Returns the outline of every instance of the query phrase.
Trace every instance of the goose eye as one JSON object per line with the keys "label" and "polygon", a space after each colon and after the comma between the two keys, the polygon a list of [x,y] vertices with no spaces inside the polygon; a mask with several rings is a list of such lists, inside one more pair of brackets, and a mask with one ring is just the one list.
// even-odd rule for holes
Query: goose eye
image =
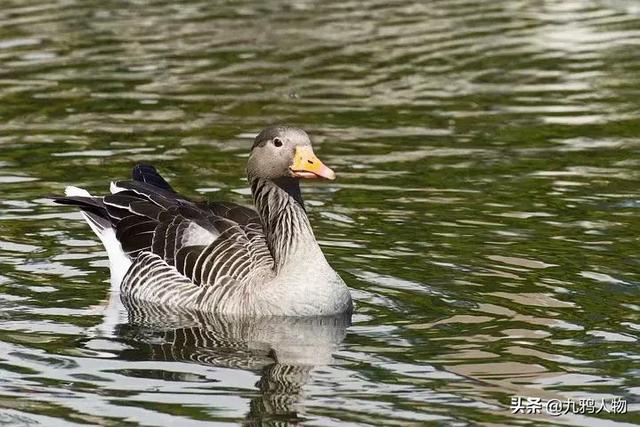
{"label": "goose eye", "polygon": [[283,142],[278,138],[274,138],[273,140],[273,144],[277,147],[281,147],[283,144]]}

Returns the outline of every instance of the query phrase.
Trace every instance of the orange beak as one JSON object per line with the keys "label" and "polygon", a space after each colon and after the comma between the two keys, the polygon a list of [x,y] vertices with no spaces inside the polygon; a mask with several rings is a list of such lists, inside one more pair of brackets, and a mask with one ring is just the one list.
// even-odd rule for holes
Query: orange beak
{"label": "orange beak", "polygon": [[311,147],[309,146],[299,146],[295,148],[294,159],[293,164],[289,167],[294,177],[312,179],[323,178],[331,180],[334,180],[336,176],[333,170],[324,165],[315,155]]}

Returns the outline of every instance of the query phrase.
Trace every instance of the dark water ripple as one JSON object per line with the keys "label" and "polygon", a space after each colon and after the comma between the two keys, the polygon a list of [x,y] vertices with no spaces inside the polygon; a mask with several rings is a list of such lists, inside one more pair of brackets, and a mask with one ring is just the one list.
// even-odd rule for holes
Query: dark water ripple
{"label": "dark water ripple", "polygon": [[[213,421],[222,423],[344,425],[516,425],[630,425],[639,423],[638,341],[640,332],[638,237],[639,173],[640,10],[635,2],[622,0],[457,1],[232,1],[6,1],[0,11],[0,420],[6,424],[82,425],[198,425]],[[250,139],[265,123],[292,122],[312,133],[323,159],[338,170],[339,181],[305,188],[311,218],[328,258],[353,289],[358,309],[348,329],[343,323],[245,325],[186,313],[128,312],[109,294],[105,253],[77,214],[47,199],[70,183],[102,193],[108,180],[126,176],[134,161],[155,162],[177,187],[207,198],[249,202],[243,168]],[[513,395],[566,399],[622,397],[629,403],[629,414],[568,415],[557,418],[512,414],[508,406]]]}

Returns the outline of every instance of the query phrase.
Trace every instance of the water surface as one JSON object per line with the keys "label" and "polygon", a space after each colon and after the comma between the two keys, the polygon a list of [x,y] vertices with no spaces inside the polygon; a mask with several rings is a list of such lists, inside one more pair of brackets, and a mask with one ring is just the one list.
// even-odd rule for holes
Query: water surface
{"label": "water surface", "polygon": [[[634,1],[525,0],[517,1],[243,1],[32,1],[4,0],[0,18],[0,422],[21,425],[199,425],[239,423],[331,425],[629,425],[640,423],[639,283],[640,177],[640,9]],[[244,168],[252,136],[270,123],[289,123],[305,128],[315,140],[318,155],[339,174],[337,181],[306,185],[303,189],[313,227],[329,260],[352,289],[357,308],[351,324],[341,322],[237,326],[191,313],[128,312],[109,293],[106,254],[78,213],[47,198],[73,183],[98,194],[107,190],[109,180],[125,178],[138,160],[155,164],[176,188],[193,197],[250,203]],[[558,418],[510,413],[511,397],[626,399],[628,414],[566,415]]]}

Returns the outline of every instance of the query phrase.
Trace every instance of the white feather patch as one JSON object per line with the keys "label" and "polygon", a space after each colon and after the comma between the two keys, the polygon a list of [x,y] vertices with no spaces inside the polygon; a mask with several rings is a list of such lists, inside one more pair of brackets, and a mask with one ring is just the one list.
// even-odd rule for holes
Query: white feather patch
{"label": "white feather patch", "polygon": [[182,239],[182,245],[187,246],[198,245],[202,245],[207,246],[213,242],[219,235],[219,233],[215,234],[207,230],[196,223],[192,222],[184,232]]}
{"label": "white feather patch", "polygon": [[112,228],[106,228],[101,230],[91,221],[87,218],[86,214],[82,213],[90,227],[100,239],[104,246],[108,256],[110,269],[112,290],[119,291],[120,285],[124,276],[128,270],[132,263],[131,259],[125,254],[119,241],[117,240],[115,230]]}
{"label": "white feather patch", "polygon": [[[132,262],[130,258],[125,254],[119,241],[117,240],[115,230],[111,228],[100,229],[94,222],[89,219],[85,213],[81,213],[91,228],[101,241],[106,249],[109,260],[111,276],[111,284],[113,290],[119,290],[122,279],[128,270]],[[90,193],[86,190],[75,186],[67,186],[65,189],[65,195],[68,197],[92,197]],[[117,187],[112,181],[111,186],[111,192],[117,192],[125,189]]]}
{"label": "white feather patch", "polygon": [[115,182],[111,181],[110,186],[110,192],[113,194],[115,194],[119,192],[127,190],[124,188],[118,187]]}
{"label": "white feather patch", "polygon": [[86,190],[78,187],[72,186],[67,186],[65,189],[65,195],[68,197],[73,197],[77,196],[84,197],[92,197],[90,193]]}

